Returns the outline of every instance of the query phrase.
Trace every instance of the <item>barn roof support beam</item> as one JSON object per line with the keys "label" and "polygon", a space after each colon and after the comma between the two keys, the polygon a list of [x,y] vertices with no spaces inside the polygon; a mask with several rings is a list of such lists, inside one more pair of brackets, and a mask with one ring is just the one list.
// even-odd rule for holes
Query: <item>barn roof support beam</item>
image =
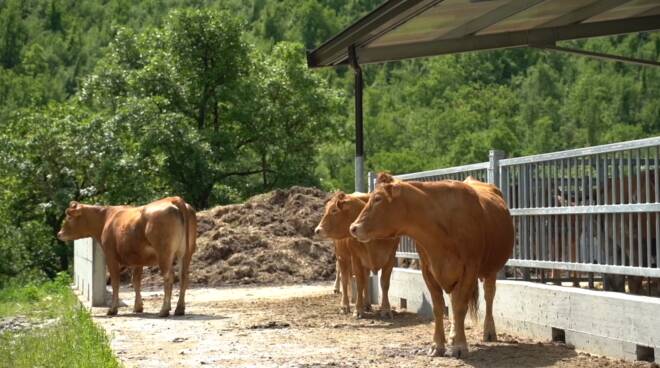
{"label": "barn roof support beam", "polygon": [[364,135],[363,130],[363,78],[362,69],[359,64],[355,48],[355,45],[351,45],[348,50],[349,62],[354,72],[355,77],[354,84],[355,106],[355,143],[356,147],[355,156],[355,192],[365,192],[364,188],[364,144],[363,139]]}
{"label": "barn roof support beam", "polygon": [[549,45],[531,46],[536,48],[562,52],[604,60],[644,66],[660,67],[660,62],[658,61],[640,59],[596,52],[564,47],[556,46],[557,45]]}

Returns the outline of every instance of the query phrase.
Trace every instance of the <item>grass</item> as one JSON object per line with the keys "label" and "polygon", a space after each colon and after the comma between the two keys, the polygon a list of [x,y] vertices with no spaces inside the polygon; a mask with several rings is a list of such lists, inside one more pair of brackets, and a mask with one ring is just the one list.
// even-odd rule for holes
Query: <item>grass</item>
{"label": "grass", "polygon": [[37,325],[46,321],[50,323],[42,327],[34,327],[22,331],[0,333],[0,367],[119,367],[119,364],[113,355],[104,332],[94,324],[88,311],[82,307],[69,287],[70,277],[63,273],[54,280],[38,284],[20,285],[14,284],[0,290],[0,318],[19,316],[26,318]]}

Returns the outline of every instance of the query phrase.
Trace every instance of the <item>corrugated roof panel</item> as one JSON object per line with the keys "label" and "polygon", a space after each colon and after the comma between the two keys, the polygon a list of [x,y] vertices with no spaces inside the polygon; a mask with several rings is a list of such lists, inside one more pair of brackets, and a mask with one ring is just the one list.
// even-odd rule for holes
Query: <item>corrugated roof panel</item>
{"label": "corrugated roof panel", "polygon": [[547,0],[543,2],[508,18],[485,29],[478,33],[480,35],[491,34],[532,29],[542,25],[554,19],[596,2],[598,0]]}
{"label": "corrugated roof panel", "polygon": [[605,21],[622,19],[635,17],[655,15],[660,14],[660,0],[634,0],[596,16],[584,21],[585,23]]}
{"label": "corrugated roof panel", "polygon": [[660,30],[660,0],[425,0],[389,0],[314,50],[308,52],[308,66],[313,67],[332,66],[349,63],[348,50],[354,45],[359,63],[376,63],[404,59],[473,51],[515,47],[550,45],[560,41],[628,33]]}
{"label": "corrugated roof panel", "polygon": [[435,39],[447,32],[463,24],[481,16],[507,3],[509,0],[500,0],[476,2],[468,0],[446,0],[430,8],[421,14],[390,32],[370,43],[369,46],[386,46],[415,41],[427,41]]}

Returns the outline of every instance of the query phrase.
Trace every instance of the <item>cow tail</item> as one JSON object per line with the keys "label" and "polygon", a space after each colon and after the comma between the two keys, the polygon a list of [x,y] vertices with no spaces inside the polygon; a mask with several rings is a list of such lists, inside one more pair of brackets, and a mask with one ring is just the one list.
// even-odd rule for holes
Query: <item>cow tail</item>
{"label": "cow tail", "polygon": [[182,261],[186,262],[187,258],[190,256],[189,253],[191,250],[189,248],[189,230],[188,221],[189,223],[188,214],[188,209],[186,204],[184,201],[183,208],[183,216],[184,234],[185,232],[184,241],[185,241],[184,248],[184,255]]}
{"label": "cow tail", "polygon": [[468,301],[468,312],[471,318],[474,325],[478,325],[478,319],[479,297],[479,287],[478,278],[474,280],[473,292]]}

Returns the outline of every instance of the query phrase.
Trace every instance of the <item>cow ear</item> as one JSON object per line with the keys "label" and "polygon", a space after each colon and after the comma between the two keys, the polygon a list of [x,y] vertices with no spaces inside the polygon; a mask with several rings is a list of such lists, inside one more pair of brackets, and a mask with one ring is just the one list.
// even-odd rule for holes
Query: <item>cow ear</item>
{"label": "cow ear", "polygon": [[346,194],[342,191],[338,191],[336,194],[336,198],[339,200],[343,200],[346,196]]}
{"label": "cow ear", "polygon": [[378,174],[377,180],[377,184],[383,184],[392,183],[395,181],[391,174],[390,174],[387,172],[382,172]]}
{"label": "cow ear", "polygon": [[79,207],[77,208],[67,208],[65,212],[67,216],[76,217],[80,215],[81,215],[81,208]]}
{"label": "cow ear", "polygon": [[344,199],[340,199],[336,201],[336,205],[338,209],[342,210],[344,206],[345,202],[345,200]]}
{"label": "cow ear", "polygon": [[387,195],[387,199],[391,202],[392,199],[398,197],[400,194],[401,189],[399,184],[397,183],[388,183],[383,185],[383,187]]}
{"label": "cow ear", "polygon": [[81,211],[82,207],[79,203],[75,201],[71,201],[69,207],[65,210],[66,215],[73,216],[77,216],[81,214]]}

